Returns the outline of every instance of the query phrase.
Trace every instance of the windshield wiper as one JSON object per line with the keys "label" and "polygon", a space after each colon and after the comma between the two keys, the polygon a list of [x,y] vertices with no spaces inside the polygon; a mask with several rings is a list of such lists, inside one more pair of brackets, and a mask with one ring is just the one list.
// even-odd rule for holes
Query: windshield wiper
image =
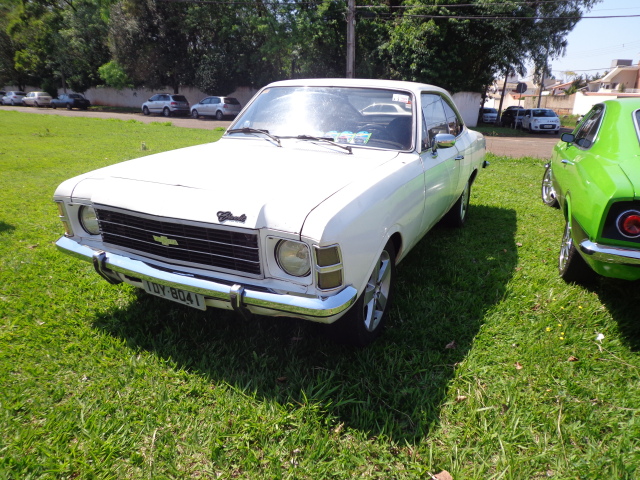
{"label": "windshield wiper", "polygon": [[281,146],[280,138],[274,135],[270,134],[268,130],[251,128],[252,127],[242,127],[244,128],[232,129],[227,131],[226,133],[231,134],[235,133],[254,134],[261,134],[266,136],[270,139],[277,143],[280,148]]}
{"label": "windshield wiper", "polygon": [[336,146],[345,150],[352,154],[352,146],[346,145],[336,142],[330,137],[319,137],[308,135],[302,135],[282,137],[280,138],[292,138],[301,140],[305,140],[314,141],[322,143],[327,143],[331,145]]}

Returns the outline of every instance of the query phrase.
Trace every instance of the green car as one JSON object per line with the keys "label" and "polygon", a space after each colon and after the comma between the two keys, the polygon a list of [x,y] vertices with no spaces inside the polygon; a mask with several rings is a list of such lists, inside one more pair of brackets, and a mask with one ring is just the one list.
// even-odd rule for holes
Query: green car
{"label": "green car", "polygon": [[606,101],[596,105],[585,115],[573,132],[563,134],[560,141],[554,148],[551,160],[544,173],[541,192],[543,202],[550,206],[560,208],[564,215],[566,222],[559,255],[559,273],[567,282],[585,282],[595,272],[599,275],[629,280],[640,279],[640,98],[627,98]]}

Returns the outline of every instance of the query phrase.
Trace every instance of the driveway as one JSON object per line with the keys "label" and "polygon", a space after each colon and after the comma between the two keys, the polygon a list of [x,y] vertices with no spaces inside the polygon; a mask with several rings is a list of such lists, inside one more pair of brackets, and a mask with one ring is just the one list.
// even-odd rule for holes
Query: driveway
{"label": "driveway", "polygon": [[[499,156],[508,156],[517,158],[527,156],[547,159],[551,157],[553,148],[559,140],[559,135],[549,135],[545,133],[539,134],[529,134],[519,137],[505,137],[485,136],[487,145],[487,150],[492,153]],[[562,134],[570,129],[564,130],[560,129]]]}
{"label": "driveway", "polygon": [[[72,117],[109,118],[128,120],[134,119],[145,123],[170,121],[174,125],[180,127],[208,129],[212,130],[219,127],[227,128],[230,124],[230,120],[218,121],[209,117],[197,119],[189,117],[165,117],[157,115],[145,116],[141,113],[117,113],[87,110],[75,110],[4,106],[0,106],[0,109],[14,109],[22,112],[49,115],[60,115]],[[521,157],[525,156],[543,158],[550,158],[553,147],[559,140],[559,135],[535,134],[527,134],[526,136],[516,137],[507,137],[485,136],[488,151],[499,156]]]}

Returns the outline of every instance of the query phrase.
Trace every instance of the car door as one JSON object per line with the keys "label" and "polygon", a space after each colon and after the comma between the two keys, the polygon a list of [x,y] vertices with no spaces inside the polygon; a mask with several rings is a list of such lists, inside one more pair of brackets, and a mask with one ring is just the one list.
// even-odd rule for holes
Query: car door
{"label": "car door", "polygon": [[200,115],[204,116],[206,115],[210,115],[209,111],[210,109],[210,97],[205,97],[207,98],[202,99],[195,107]]}
{"label": "car door", "polygon": [[443,99],[439,93],[424,92],[421,96],[422,132],[421,151],[420,155],[424,170],[425,196],[425,203],[422,230],[426,231],[430,228],[446,213],[457,198],[458,185],[460,181],[459,152],[457,147],[436,149],[435,153],[432,149],[434,137],[439,133],[450,133]]}
{"label": "car door", "polygon": [[603,104],[599,104],[594,106],[587,115],[577,131],[575,132],[573,142],[569,143],[561,142],[556,148],[552,173],[555,179],[555,184],[564,186],[564,190],[559,189],[556,193],[560,202],[564,203],[565,197],[575,183],[583,184],[581,163],[590,153],[590,149],[595,141],[604,116],[605,108]]}
{"label": "car door", "polygon": [[149,101],[149,110],[154,113],[158,113],[161,112],[163,104],[162,101],[163,95],[159,94],[152,96]]}

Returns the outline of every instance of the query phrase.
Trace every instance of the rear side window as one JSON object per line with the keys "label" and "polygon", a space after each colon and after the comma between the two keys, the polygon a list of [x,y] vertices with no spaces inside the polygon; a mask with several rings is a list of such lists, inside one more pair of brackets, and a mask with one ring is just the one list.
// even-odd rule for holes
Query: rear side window
{"label": "rear side window", "polygon": [[594,141],[602,121],[604,110],[604,105],[600,104],[593,107],[593,109],[588,113],[575,134],[574,143],[580,147],[586,149],[590,148]]}
{"label": "rear side window", "polygon": [[187,102],[187,98],[182,95],[173,95],[172,97],[174,101],[181,102]]}
{"label": "rear side window", "polygon": [[224,99],[224,103],[227,104],[239,105],[239,101],[235,98],[231,97],[225,97]]}

